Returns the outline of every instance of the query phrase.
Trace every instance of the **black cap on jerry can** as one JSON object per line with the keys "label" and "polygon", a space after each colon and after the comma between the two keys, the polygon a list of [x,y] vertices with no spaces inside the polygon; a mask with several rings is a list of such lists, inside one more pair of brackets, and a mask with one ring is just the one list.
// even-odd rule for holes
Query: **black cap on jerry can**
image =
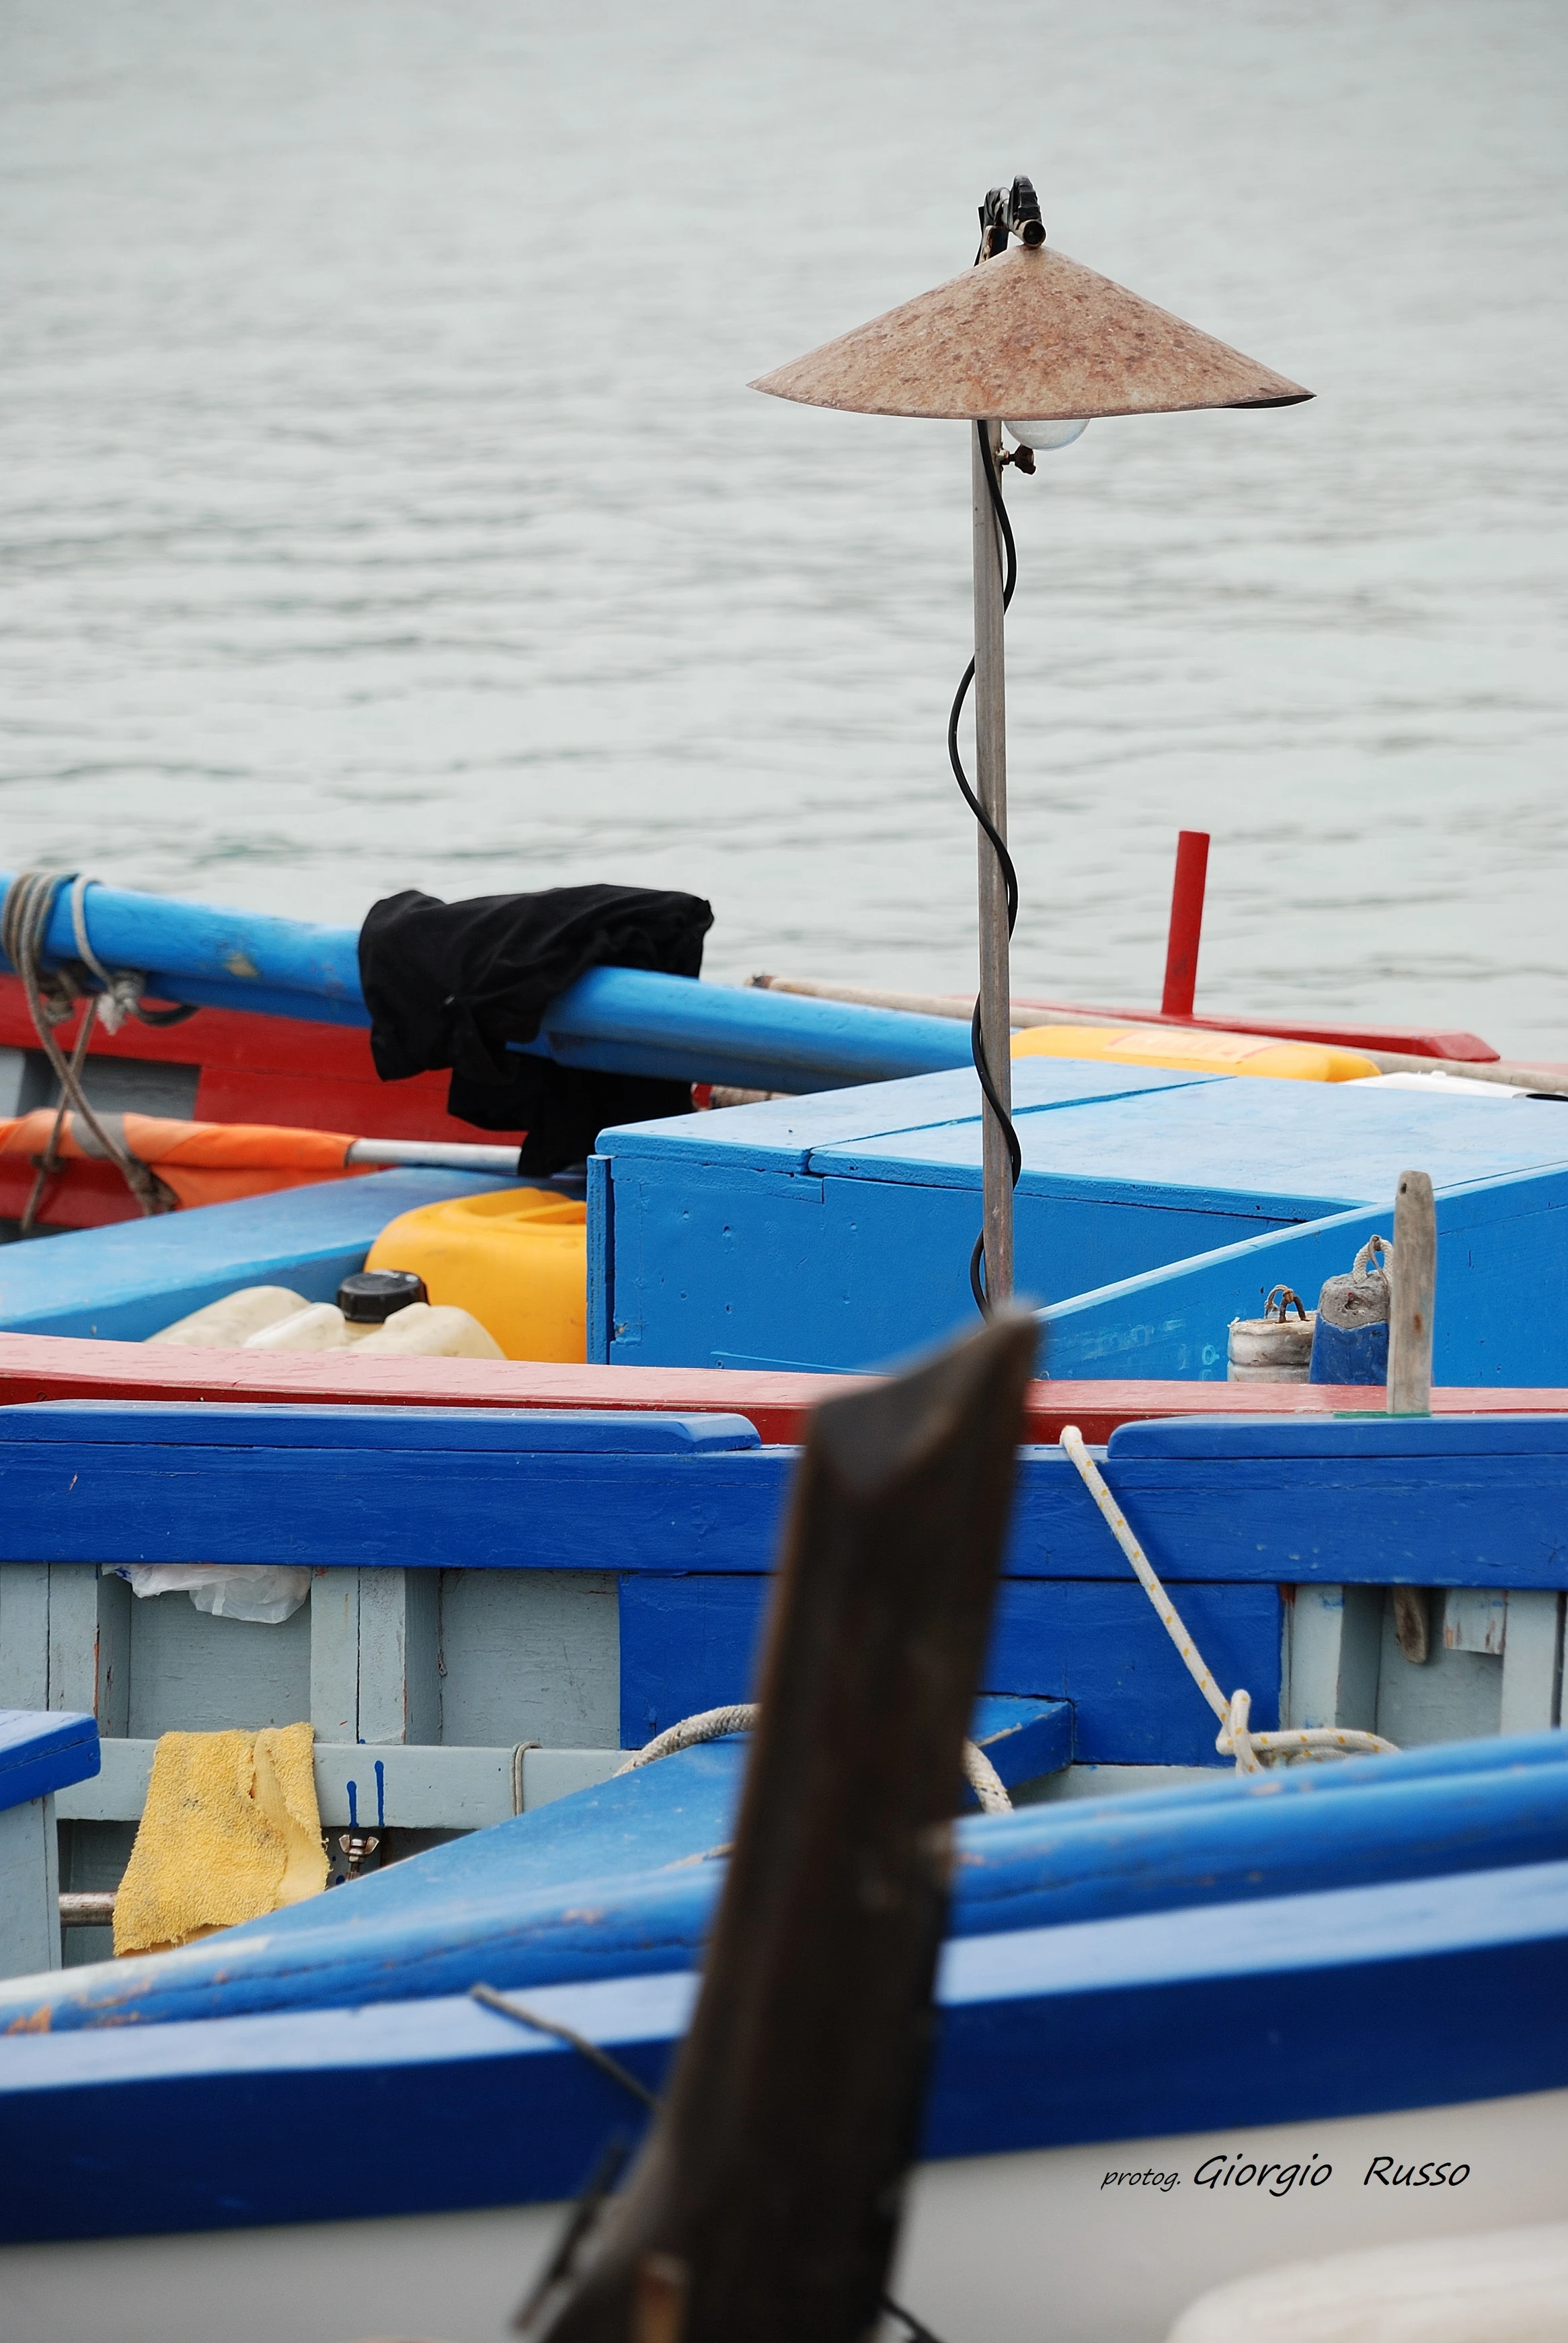
{"label": "black cap on jerry can", "polygon": [[428,1302],[427,1290],[423,1280],[415,1272],[395,1270],[369,1270],[345,1276],[337,1292],[337,1305],[348,1323],[382,1324],[399,1311],[415,1302]]}

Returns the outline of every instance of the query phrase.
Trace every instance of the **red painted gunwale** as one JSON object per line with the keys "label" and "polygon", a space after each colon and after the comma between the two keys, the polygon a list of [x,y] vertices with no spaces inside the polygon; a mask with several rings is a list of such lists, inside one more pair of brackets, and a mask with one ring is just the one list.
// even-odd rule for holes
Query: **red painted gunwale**
{"label": "red painted gunwale", "polygon": [[[207,1402],[721,1412],[746,1415],[769,1444],[799,1443],[812,1405],[865,1379],[843,1375],[654,1367],[575,1365],[528,1362],[339,1360],[329,1354],[286,1355],[157,1348],[96,1340],[0,1333],[0,1404],[75,1398]],[[1104,1441],[1119,1424],[1155,1418],[1238,1414],[1321,1417],[1378,1407],[1379,1394],[1364,1386],[1253,1385],[1179,1382],[1037,1382],[1030,1387],[1026,1438],[1054,1443],[1065,1423],[1076,1423],[1089,1441]],[[1447,1388],[1433,1390],[1434,1414],[1568,1413],[1568,1388]]]}
{"label": "red painted gunwale", "polygon": [[[445,1111],[448,1073],[433,1071],[387,1085],[377,1076],[367,1030],[204,1006],[178,1026],[154,1029],[130,1021],[114,1036],[98,1028],[89,1044],[89,1057],[200,1067],[193,1119],[205,1121],[260,1123],[350,1131],[356,1136],[466,1141],[491,1138]],[[38,1046],[19,979],[0,974],[0,1046],[33,1051]],[[75,1017],[55,1030],[62,1047],[69,1050],[79,1030]]]}

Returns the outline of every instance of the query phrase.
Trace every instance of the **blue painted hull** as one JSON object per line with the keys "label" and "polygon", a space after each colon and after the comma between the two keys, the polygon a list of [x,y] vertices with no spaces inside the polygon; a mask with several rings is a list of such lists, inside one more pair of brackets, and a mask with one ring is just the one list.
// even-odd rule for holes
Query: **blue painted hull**
{"label": "blue painted hull", "polygon": [[[1339,2245],[1563,2214],[1562,2127],[1568,2115],[1568,1764],[1560,1735],[1503,1748],[1445,1750],[1278,1780],[963,1824],[952,1929],[940,1968],[939,2035],[899,2288],[953,2343],[1006,2343],[1047,2300],[1068,2343],[1154,2343],[1191,2294],[1244,2268]],[[59,2336],[96,2272],[119,2306],[153,2299],[169,2337],[201,2334],[194,2274],[246,2288],[231,2334],[264,2333],[317,2236],[349,2271],[356,2302],[374,2304],[407,2237],[426,2259],[399,2308],[439,2283],[448,2336],[495,2336],[609,2133],[638,2135],[640,2108],[571,2048],[472,2001],[466,1982],[514,1985],[527,2006],[588,2034],[657,2089],[689,2017],[718,1865],[681,1861],[728,1825],[737,1753],[721,1746],[648,1768],[647,1775],[165,1960],[56,1982],[48,2004],[12,1992],[0,2040],[1,2281],[37,2289],[23,2343]],[[202,2262],[203,2233],[222,2238],[225,2263]],[[403,1929],[400,1957],[377,1913]]]}
{"label": "blue painted hull", "polygon": [[[1468,2167],[1444,2219],[1546,2218],[1564,2187],[1547,2142],[1568,2118],[1568,1736],[1550,1732],[1243,1781],[1233,1778],[962,1821],[933,2078],[908,2247],[910,2298],[951,2343],[1010,2343],[1055,2287],[1086,2305],[1060,2331],[1087,2343],[1157,2343],[1183,2296],[1247,2266],[1246,2220],[1321,2249],[1427,2219],[1428,2198],[1367,2194],[1376,2157]],[[200,2265],[198,2240],[278,2257],[256,2278],[256,2319],[285,2317],[277,2269],[313,2251],[299,2225],[327,2225],[367,2301],[408,2223],[450,2288],[481,2246],[489,2323],[432,2332],[494,2335],[608,2131],[641,2120],[586,2061],[467,1997],[482,1981],[578,2025],[656,2085],[684,2025],[729,1839],[741,1751],[725,1744],[689,1752],[180,1952],[0,1986],[0,2158],[17,2179],[0,2200],[0,2277],[34,2272],[40,2303],[101,2326],[73,2288],[101,2268],[116,2306],[152,2284],[165,2335],[194,2338],[167,2308]],[[5,1567],[46,1572],[63,1606],[90,1554],[247,1559],[286,1555],[400,1584],[442,1564],[564,1584],[618,1557],[623,1730],[639,1742],[638,1699],[699,1707],[704,1667],[748,1665],[791,1459],[737,1418],[68,1403],[0,1411]],[[1280,1690],[1290,1613],[1322,1581],[1496,1586],[1561,1618],[1562,1419],[1362,1420],[1129,1425],[1104,1451],[1104,1467],[1227,1684],[1247,1671],[1263,1718]],[[989,1675],[1000,1692],[1059,1694],[1046,1771],[1086,1751],[1214,1753],[1209,1718],[1060,1451],[1028,1451]],[[1105,2176],[1172,2173],[1140,2199],[1141,2292],[1102,2318],[1092,2257],[1117,2258]],[[1237,2209],[1197,2174],[1299,2166],[1281,2203]],[[45,2306],[22,2343],[64,2343]],[[1009,2250],[986,2227],[993,2201],[1008,2209]],[[378,1751],[353,1750],[363,1785]]]}

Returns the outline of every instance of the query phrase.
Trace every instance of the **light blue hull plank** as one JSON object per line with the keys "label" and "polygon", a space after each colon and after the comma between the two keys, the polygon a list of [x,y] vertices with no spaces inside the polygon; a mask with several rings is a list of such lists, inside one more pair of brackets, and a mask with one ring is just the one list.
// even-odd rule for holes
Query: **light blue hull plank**
{"label": "light blue hull plank", "polygon": [[359,1269],[380,1231],[396,1216],[426,1204],[497,1189],[497,1177],[403,1168],[0,1247],[0,1331],[139,1342],[188,1313],[247,1284],[287,1284],[309,1301],[332,1300],[343,1277]]}

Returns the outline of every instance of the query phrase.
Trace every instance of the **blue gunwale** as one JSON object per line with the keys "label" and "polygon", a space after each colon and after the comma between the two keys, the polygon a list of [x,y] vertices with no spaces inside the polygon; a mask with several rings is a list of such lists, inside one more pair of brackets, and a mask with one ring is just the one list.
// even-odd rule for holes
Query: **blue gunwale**
{"label": "blue gunwale", "polygon": [[[741,1416],[266,1406],[63,1401],[0,1409],[0,1560],[118,1564],[144,1560],[308,1562],[311,1565],[615,1569],[641,1575],[768,1575],[799,1451],[762,1445]],[[1097,1455],[1158,1570],[1173,1583],[1207,1586],[1375,1584],[1563,1589],[1568,1575],[1568,1416],[1181,1420],[1123,1427]],[[1132,1586],[1131,1577],[1070,1461],[1054,1445],[1021,1450],[1006,1577]]]}
{"label": "blue gunwale", "polygon": [[[1568,1937],[1568,1861],[973,1938],[946,1947],[939,1988],[939,2045],[920,2147],[926,2158],[950,2158],[1533,2094],[1568,2085],[1568,2003],[1559,1987]],[[12,2177],[0,2206],[5,2242],[236,2227],[559,2199],[577,2189],[609,2129],[637,2133],[641,2119],[625,2095],[568,2047],[456,1995],[425,2000],[72,2035],[31,2035],[0,2043],[0,2140]],[[694,1978],[668,1971],[529,1991],[530,2005],[601,2044],[657,2088],[690,2014]],[[135,2138],[134,2159],[99,2144]],[[113,2171],[114,2187],[82,2185]]]}

